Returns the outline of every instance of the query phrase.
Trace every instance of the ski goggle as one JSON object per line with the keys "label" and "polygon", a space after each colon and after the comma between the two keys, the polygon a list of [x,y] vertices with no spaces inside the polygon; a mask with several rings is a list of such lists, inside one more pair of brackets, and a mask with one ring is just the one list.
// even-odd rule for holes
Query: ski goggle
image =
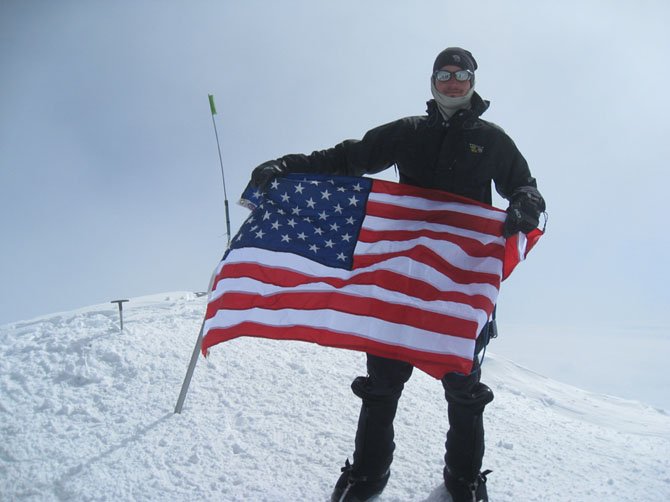
{"label": "ski goggle", "polygon": [[438,81],[443,82],[449,81],[453,75],[456,80],[462,82],[466,81],[471,80],[473,76],[473,72],[469,70],[461,70],[454,72],[443,70],[438,70],[433,73],[433,78]]}

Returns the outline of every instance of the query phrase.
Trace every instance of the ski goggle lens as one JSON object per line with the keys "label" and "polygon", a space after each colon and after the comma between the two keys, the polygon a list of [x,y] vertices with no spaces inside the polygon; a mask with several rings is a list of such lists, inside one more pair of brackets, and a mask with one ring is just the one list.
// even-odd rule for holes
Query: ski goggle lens
{"label": "ski goggle lens", "polygon": [[439,70],[434,72],[433,77],[438,81],[444,82],[450,80],[454,76],[456,80],[461,82],[471,80],[473,73],[469,70],[461,70],[454,72],[443,70]]}

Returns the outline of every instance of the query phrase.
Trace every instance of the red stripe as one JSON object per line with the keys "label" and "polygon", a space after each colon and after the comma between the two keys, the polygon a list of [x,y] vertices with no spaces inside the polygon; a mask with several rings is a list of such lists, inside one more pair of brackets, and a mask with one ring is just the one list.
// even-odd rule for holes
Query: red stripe
{"label": "red stripe", "polygon": [[373,317],[388,322],[410,326],[423,330],[470,339],[476,338],[478,326],[476,321],[468,320],[448,315],[441,314],[402,304],[395,304],[368,297],[364,298],[337,292],[285,292],[266,296],[249,293],[226,293],[211,302],[207,309],[207,319],[213,317],[218,310],[246,310],[256,307],[272,310],[292,309],[305,310],[332,310],[360,316]]}
{"label": "red stripe", "polygon": [[386,270],[379,270],[357,274],[346,280],[323,277],[311,277],[291,270],[272,268],[252,263],[231,263],[224,266],[217,278],[216,282],[224,278],[249,278],[280,287],[291,287],[318,282],[322,282],[336,288],[340,288],[347,285],[376,285],[384,289],[395,291],[426,301],[432,301],[436,300],[468,304],[477,309],[481,309],[490,314],[493,308],[493,304],[490,299],[483,295],[471,295],[454,291],[442,291],[431,284],[421,280],[405,276]]}
{"label": "red stripe", "polygon": [[202,341],[202,352],[205,356],[208,349],[216,344],[242,336],[251,336],[283,340],[291,340],[311,342],[330,347],[335,347],[366,352],[384,357],[408,361],[416,367],[436,378],[442,378],[446,372],[445,368],[465,374],[470,374],[473,360],[452,355],[436,354],[394,346],[339,332],[305,326],[295,326],[288,329],[281,327],[269,326],[251,322],[245,322],[228,328],[210,328]]}
{"label": "red stripe", "polygon": [[[509,276],[517,265],[524,259],[519,256],[519,249],[518,251],[519,241],[518,234],[515,234],[506,239],[504,264],[502,278],[504,280]],[[524,251],[524,255],[528,253],[535,245],[544,233],[543,231],[537,228],[526,234],[526,247]]]}
{"label": "red stripe", "polygon": [[475,257],[493,257],[503,259],[505,249],[502,244],[494,243],[484,244],[477,240],[444,232],[440,232],[426,229],[416,230],[378,230],[362,228],[359,235],[359,241],[370,243],[384,240],[391,241],[406,241],[423,237],[438,241],[445,241],[450,242],[460,247],[467,255]]}
{"label": "red stripe", "polygon": [[454,211],[444,210],[427,210],[396,206],[391,204],[368,200],[366,207],[366,215],[390,219],[400,219],[447,225],[487,234],[495,237],[502,235],[503,223],[500,221]]}
{"label": "red stripe", "polygon": [[437,270],[458,284],[489,284],[499,289],[500,279],[499,274],[494,274],[483,272],[465,270],[453,265],[428,247],[422,245],[418,245],[408,249],[388,253],[364,255],[362,254],[354,255],[353,270],[365,268],[395,257],[405,257],[429,266]]}
{"label": "red stripe", "polygon": [[504,213],[504,211],[479,201],[462,196],[436,189],[431,189],[382,180],[374,179],[372,185],[371,192],[382,193],[400,196],[413,196],[419,198],[440,202],[456,202],[480,207],[490,211]]}

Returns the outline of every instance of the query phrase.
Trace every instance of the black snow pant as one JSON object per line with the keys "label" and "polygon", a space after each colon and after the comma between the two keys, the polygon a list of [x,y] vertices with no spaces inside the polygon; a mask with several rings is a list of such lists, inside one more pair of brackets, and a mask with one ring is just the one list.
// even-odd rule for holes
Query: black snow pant
{"label": "black snow pant", "polygon": [[[356,477],[381,477],[390,467],[395,449],[393,424],[400,396],[413,371],[413,366],[409,363],[367,354],[367,377],[357,377],[352,384],[352,391],[363,400],[356,435],[353,467]],[[473,481],[481,469],[484,452],[484,438],[483,415],[484,407],[493,400],[493,393],[488,387],[480,382],[480,368],[479,361],[476,356],[471,374],[448,373],[441,379],[448,405],[449,428],[447,432],[445,462],[451,474],[464,479]]]}

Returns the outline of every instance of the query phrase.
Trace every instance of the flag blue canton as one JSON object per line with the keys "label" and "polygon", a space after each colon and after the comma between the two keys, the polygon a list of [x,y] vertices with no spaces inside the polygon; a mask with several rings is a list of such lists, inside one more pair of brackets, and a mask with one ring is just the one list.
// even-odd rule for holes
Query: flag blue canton
{"label": "flag blue canton", "polygon": [[274,251],[297,254],[327,266],[348,269],[352,268],[354,250],[365,213],[365,208],[372,183],[370,178],[293,174],[275,179],[267,187],[264,193],[248,185],[242,196],[242,203],[252,209],[252,214],[246,220],[233,240],[230,249],[253,247]]}

